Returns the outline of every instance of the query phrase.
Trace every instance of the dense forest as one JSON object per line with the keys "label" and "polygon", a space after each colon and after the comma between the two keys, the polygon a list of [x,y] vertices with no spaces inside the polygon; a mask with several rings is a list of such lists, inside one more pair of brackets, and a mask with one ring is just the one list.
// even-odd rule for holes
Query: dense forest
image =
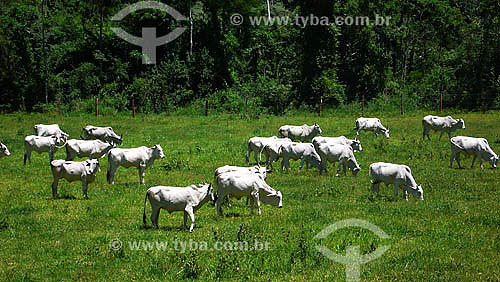
{"label": "dense forest", "polygon": [[[118,111],[129,109],[132,99],[140,112],[170,112],[191,107],[202,109],[207,104],[218,111],[242,112],[247,107],[254,111],[281,115],[291,109],[314,110],[322,99],[325,107],[344,107],[361,103],[380,108],[397,108],[402,96],[408,109],[424,108],[438,110],[442,99],[443,107],[471,110],[500,108],[500,2],[496,0],[350,0],[331,1],[321,0],[301,1],[291,0],[177,1],[160,1],[178,10],[187,19],[179,22],[167,13],[151,9],[132,12],[120,22],[110,20],[117,12],[136,1],[99,0],[80,1],[70,0],[1,0],[0,25],[0,111],[42,111],[59,104],[67,111],[92,111],[97,97],[104,107]],[[277,17],[286,16],[293,18],[299,15],[333,18],[337,16],[366,16],[372,18],[381,15],[392,18],[389,25],[308,25],[304,26],[271,24],[252,25],[249,16]],[[156,27],[158,36],[167,34],[179,26],[187,30],[175,40],[157,48],[156,64],[143,64],[141,47],[125,42],[113,32],[112,27],[119,27],[136,36],[141,36],[142,27]],[[243,23],[235,26],[230,20],[234,13],[243,15]]]}

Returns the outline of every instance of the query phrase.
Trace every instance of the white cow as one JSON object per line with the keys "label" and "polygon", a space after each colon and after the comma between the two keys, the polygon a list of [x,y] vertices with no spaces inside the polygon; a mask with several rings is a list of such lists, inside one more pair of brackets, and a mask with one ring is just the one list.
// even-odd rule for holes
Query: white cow
{"label": "white cow", "polygon": [[361,118],[363,117],[356,119],[356,136],[359,136],[359,132],[363,130],[368,131],[373,131],[377,138],[379,133],[383,134],[386,138],[389,138],[389,129],[384,127],[381,122],[378,118]]}
{"label": "white cow", "polygon": [[302,142],[311,142],[312,139],[316,136],[322,134],[322,131],[320,127],[316,122],[313,126],[309,126],[306,124],[299,126],[284,125],[279,128],[279,134],[283,137],[287,137],[289,138],[298,140]]}
{"label": "white cow", "polygon": [[87,157],[91,159],[97,159],[105,156],[109,151],[115,147],[113,144],[103,142],[100,140],[80,140],[72,139],[67,141],[66,146],[66,160],[71,161],[77,157],[81,158],[83,157]]}
{"label": "white cow", "polygon": [[121,166],[126,167],[124,168],[134,167],[138,168],[140,184],[145,184],[144,179],[145,174],[145,170],[153,164],[155,160],[160,158],[164,158],[164,154],[161,145],[156,145],[150,149],[144,146],[138,148],[128,149],[115,148],[110,150],[108,154],[108,158],[109,168],[107,172],[107,180],[109,184],[114,184],[114,175],[118,167]]}
{"label": "white cow", "polygon": [[60,128],[57,124],[47,125],[42,124],[38,124],[34,126],[35,135],[40,136],[45,136],[43,137],[50,136],[57,136],[61,138],[66,139],[70,136],[69,135],[60,129]]}
{"label": "white cow", "polygon": [[440,140],[445,132],[447,133],[449,138],[451,138],[451,133],[459,129],[465,129],[465,123],[463,119],[453,119],[451,116],[443,117],[429,115],[424,117],[422,121],[423,131],[423,138],[424,140],[426,135],[430,141],[430,137],[429,133],[431,129],[435,131],[441,131],[439,139]]}
{"label": "white cow", "polygon": [[7,146],[0,142],[0,158],[4,157],[5,156],[10,156],[11,154],[8,149]]}
{"label": "white cow", "polygon": [[339,162],[336,174],[338,177],[342,165],[343,168],[344,176],[346,176],[346,167],[350,170],[355,177],[360,170],[359,164],[358,164],[353,151],[351,147],[347,145],[341,144],[336,144],[324,143],[319,145],[318,150],[319,155],[321,159],[321,165],[320,174],[321,176],[323,169],[328,176],[327,166],[328,162]]}
{"label": "white cow", "polygon": [[256,164],[260,164],[260,157],[258,160],[258,155],[263,149],[265,145],[275,140],[276,140],[280,139],[276,136],[271,136],[273,137],[253,137],[249,139],[248,144],[248,150],[246,156],[246,161],[248,165],[249,163],[249,157],[251,152],[255,153],[254,154],[254,157]]}
{"label": "white cow", "polygon": [[421,186],[417,185],[412,174],[411,170],[408,166],[404,165],[395,164],[389,163],[378,162],[370,165],[369,170],[369,174],[372,179],[372,192],[377,192],[377,195],[379,195],[379,187],[382,182],[387,185],[394,184],[394,191],[395,201],[397,201],[397,196],[399,187],[401,186],[405,194],[405,198],[408,202],[408,191],[415,197],[423,201],[423,190]]}
{"label": "white cow", "polygon": [[65,179],[69,182],[80,181],[82,182],[82,190],[84,198],[88,199],[87,192],[88,188],[88,184],[94,182],[96,177],[97,171],[100,171],[100,166],[98,160],[92,159],[94,160],[88,160],[81,162],[77,162],[61,160],[55,160],[51,162],[51,168],[53,176],[52,192],[53,198],[57,198],[57,193],[58,183],[61,178]]}
{"label": "white cow", "polygon": [[264,179],[268,176],[267,175],[268,170],[264,167],[256,166],[251,167],[247,167],[231,166],[227,165],[217,168],[215,171],[214,177],[216,178],[219,175],[228,172],[235,172],[251,174],[258,174],[262,175]]}
{"label": "white cow", "polygon": [[361,144],[356,135],[355,139],[349,139],[344,136],[336,137],[322,137],[318,136],[318,137],[313,138],[312,142],[317,152],[319,149],[320,144],[328,143],[329,144],[341,144],[349,146],[353,149],[354,152],[362,151],[362,147]]}
{"label": "white cow", "polygon": [[152,187],[147,190],[144,202],[143,223],[146,226],[146,200],[148,200],[152,208],[151,221],[154,228],[158,228],[158,222],[159,214],[161,209],[167,210],[169,214],[175,211],[184,211],[184,228],[186,229],[187,216],[189,216],[191,220],[191,224],[189,232],[193,231],[195,223],[194,213],[199,209],[210,199],[214,201],[211,184],[199,184],[199,187],[192,185],[188,187],[176,187],[158,186]]}
{"label": "white cow", "polygon": [[292,142],[291,139],[287,138],[280,138],[282,139],[275,140],[265,145],[263,150],[266,158],[266,166],[271,168],[272,170],[272,166],[273,162],[277,162],[281,156],[281,153],[280,148],[283,144]]}
{"label": "white cow", "polygon": [[239,198],[244,197],[250,198],[251,214],[253,214],[254,203],[256,203],[258,208],[258,214],[261,215],[260,202],[261,201],[268,204],[282,208],[282,196],[281,192],[273,189],[263,179],[262,175],[250,174],[243,174],[236,172],[228,172],[219,175],[217,178],[217,191],[216,204],[218,215],[222,215],[222,202],[225,197],[228,196]]}
{"label": "white cow", "polygon": [[49,136],[47,137],[41,136],[30,135],[25,137],[24,144],[25,149],[24,160],[24,166],[26,163],[27,158],[31,165],[31,155],[32,151],[40,153],[44,152],[48,152],[50,163],[53,159],[53,155],[59,149],[64,147],[66,145],[58,146],[58,144],[64,140],[57,136]]}
{"label": "white cow", "polygon": [[122,145],[122,136],[117,135],[114,131],[112,127],[98,127],[90,125],[83,127],[84,137],[81,139],[88,140],[98,139],[104,142],[116,144]]}
{"label": "white cow", "polygon": [[303,166],[304,162],[306,162],[306,169],[309,163],[321,171],[321,167],[320,163],[321,161],[320,157],[317,152],[316,152],[312,143],[304,143],[290,142],[288,143],[282,144],[279,150],[281,155],[283,159],[281,163],[281,170],[283,171],[285,166],[288,173],[290,165],[289,160],[301,160],[299,171]]}
{"label": "white cow", "polygon": [[474,155],[472,162],[471,168],[473,168],[476,158],[480,159],[479,160],[481,169],[483,169],[482,161],[485,160],[491,164],[493,168],[496,168],[499,158],[499,156],[493,151],[489,145],[488,141],[484,138],[476,138],[470,137],[458,136],[450,139],[451,147],[450,168],[452,168],[453,160],[456,160],[459,168],[462,168],[460,163],[460,159],[459,157],[461,153],[467,155]]}

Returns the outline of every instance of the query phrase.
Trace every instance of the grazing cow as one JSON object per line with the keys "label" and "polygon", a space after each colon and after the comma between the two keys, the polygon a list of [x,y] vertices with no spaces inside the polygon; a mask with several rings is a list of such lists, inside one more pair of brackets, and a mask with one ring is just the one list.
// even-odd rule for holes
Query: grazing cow
{"label": "grazing cow", "polygon": [[70,161],[74,159],[78,156],[79,158],[86,157],[93,159],[97,159],[102,157],[115,147],[115,146],[109,143],[102,142],[101,140],[80,140],[72,139],[67,141],[66,146],[66,160]]}
{"label": "grazing cow", "polygon": [[465,123],[463,119],[453,119],[451,116],[443,117],[429,115],[424,117],[422,121],[423,131],[423,138],[424,140],[426,135],[429,141],[430,137],[429,133],[431,129],[435,131],[441,131],[439,139],[440,141],[445,131],[448,135],[449,139],[451,139],[451,133],[459,129],[465,129]]}
{"label": "grazing cow", "polygon": [[100,166],[98,160],[92,159],[94,160],[88,160],[81,162],[77,162],[61,160],[55,160],[51,162],[51,168],[54,180],[52,186],[52,192],[53,198],[57,198],[57,193],[58,183],[61,178],[65,179],[69,182],[80,181],[82,182],[82,190],[84,198],[88,200],[87,192],[88,184],[94,182],[96,177],[97,171],[100,171]]}
{"label": "grazing cow", "polygon": [[327,166],[328,162],[334,162],[339,161],[336,176],[339,176],[341,165],[343,168],[344,176],[346,176],[346,167],[350,170],[355,177],[360,170],[359,164],[358,164],[353,151],[351,147],[347,145],[341,144],[335,144],[325,143],[319,144],[318,151],[319,155],[321,159],[321,165],[320,174],[321,176],[323,169],[328,176]]}
{"label": "grazing cow", "polygon": [[112,127],[99,127],[88,125],[83,128],[84,135],[82,139],[87,140],[99,139],[100,140],[104,142],[121,145],[122,143],[122,136],[117,135],[114,131]]}
{"label": "grazing cow", "polygon": [[52,162],[54,153],[59,149],[64,147],[66,145],[58,146],[61,141],[63,141],[60,137],[56,136],[47,136],[49,137],[29,135],[25,137],[24,144],[25,149],[24,160],[24,166],[26,163],[27,158],[31,165],[31,155],[32,151],[40,153],[44,152],[48,152],[50,162]]}
{"label": "grazing cow", "polygon": [[215,171],[215,176],[214,174],[215,179],[218,175],[228,172],[234,172],[250,174],[258,174],[262,175],[264,179],[267,177],[267,170],[265,167],[255,166],[251,167],[247,167],[231,166],[227,165],[217,168]]}
{"label": "grazing cow", "polygon": [[450,139],[451,147],[450,168],[452,168],[453,160],[456,160],[459,168],[462,168],[460,163],[460,159],[459,157],[461,153],[474,156],[472,162],[471,168],[473,168],[476,158],[480,159],[479,160],[481,169],[484,169],[482,162],[484,160],[489,162],[493,168],[496,168],[499,158],[499,156],[493,151],[489,145],[488,141],[484,138],[476,138],[470,137],[458,136]]}
{"label": "grazing cow", "polygon": [[281,156],[281,151],[279,150],[282,144],[293,142],[288,138],[283,138],[281,139],[275,140],[265,145],[263,150],[266,158],[266,166],[271,168],[272,170],[272,166],[273,162],[277,162]]}
{"label": "grazing cow", "polygon": [[0,158],[4,157],[5,156],[10,156],[11,154],[8,149],[7,146],[0,142]]}
{"label": "grazing cow", "polygon": [[275,140],[278,140],[278,137],[274,136],[270,137],[253,137],[249,139],[248,144],[248,150],[246,156],[246,161],[248,165],[249,163],[249,156],[252,151],[254,154],[254,158],[256,162],[256,164],[260,164],[260,157],[258,160],[258,155],[263,149],[265,145]]}
{"label": "grazing cow", "polygon": [[368,131],[373,131],[377,138],[379,133],[383,134],[388,140],[389,138],[389,129],[384,127],[381,122],[378,118],[358,118],[356,121],[356,136],[359,136],[359,132],[363,130]]}
{"label": "grazing cow", "polygon": [[145,174],[145,170],[153,164],[155,160],[160,158],[164,158],[164,154],[161,145],[156,145],[150,149],[144,146],[138,148],[128,149],[115,148],[110,150],[108,154],[108,158],[109,168],[107,172],[107,180],[109,184],[114,184],[114,176],[116,171],[119,166],[122,166],[126,168],[133,167],[138,167],[140,184],[145,184],[144,179]]}
{"label": "grazing cow", "polygon": [[261,202],[282,208],[282,196],[281,192],[273,189],[264,181],[263,175],[251,174],[244,174],[232,172],[229,172],[218,175],[217,179],[217,191],[216,204],[218,215],[223,215],[222,206],[222,202],[225,197],[229,196],[237,198],[246,197],[250,199],[251,213],[253,215],[254,203],[256,203],[258,208],[258,214],[261,215],[260,203]]}
{"label": "grazing cow", "polygon": [[389,163],[378,162],[370,165],[369,170],[369,174],[372,179],[372,192],[377,192],[377,195],[379,195],[379,187],[382,182],[387,185],[394,184],[394,193],[395,201],[397,201],[397,196],[400,185],[404,191],[405,195],[405,198],[408,202],[408,191],[415,197],[423,201],[423,190],[421,186],[417,185],[412,175],[411,169],[408,166]]}
{"label": "grazing cow", "polygon": [[62,138],[66,140],[70,136],[63,131],[62,131],[58,125],[56,124],[48,125],[38,124],[34,126],[35,135],[47,137],[48,136],[56,136],[60,138]]}
{"label": "grazing cow", "polygon": [[319,149],[320,144],[328,143],[329,144],[341,144],[349,146],[353,149],[354,152],[362,151],[362,147],[361,144],[356,135],[355,139],[349,139],[344,136],[339,136],[341,137],[317,137],[313,138],[312,142],[317,152]]}
{"label": "grazing cow", "polygon": [[184,230],[186,227],[187,217],[189,216],[191,220],[191,224],[189,232],[193,231],[195,223],[194,213],[199,209],[210,199],[214,201],[211,184],[199,184],[199,187],[192,185],[188,187],[176,187],[158,186],[152,187],[147,190],[144,202],[143,223],[146,226],[146,200],[148,200],[152,208],[151,221],[154,228],[158,228],[158,221],[160,210],[163,209],[167,210],[169,214],[175,211],[184,211]]}
{"label": "grazing cow", "polygon": [[306,161],[306,169],[309,163],[321,171],[321,167],[320,163],[321,161],[320,157],[315,150],[312,143],[302,143],[290,142],[288,143],[282,144],[279,150],[281,155],[283,159],[281,163],[281,171],[285,166],[288,173],[288,171],[290,166],[289,159],[297,160],[301,160],[300,166],[299,170],[301,170],[305,161]]}
{"label": "grazing cow", "polygon": [[316,122],[313,126],[309,126],[306,124],[299,126],[284,125],[279,128],[279,134],[283,137],[287,137],[293,140],[298,140],[302,142],[310,142],[315,136],[323,134],[319,125]]}

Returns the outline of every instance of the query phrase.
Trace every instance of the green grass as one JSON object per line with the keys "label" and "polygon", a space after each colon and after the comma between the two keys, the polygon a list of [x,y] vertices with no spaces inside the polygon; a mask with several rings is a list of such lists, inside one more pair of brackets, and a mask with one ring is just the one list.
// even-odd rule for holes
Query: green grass
{"label": "green grass", "polygon": [[[387,115],[378,116],[390,129],[391,139],[375,138],[370,132],[360,134],[364,151],[356,155],[362,169],[358,177],[335,177],[333,166],[329,166],[330,176],[320,176],[317,170],[297,172],[299,162],[293,162],[289,175],[278,171],[268,175],[267,183],[283,192],[283,209],[262,205],[262,216],[250,216],[250,210],[243,201],[232,200],[232,207],[224,207],[225,217],[217,217],[215,208],[208,204],[195,213],[196,227],[192,234],[182,230],[183,214],[161,212],[158,230],[151,229],[149,203],[147,207],[148,229],[142,226],[143,199],[147,188],[156,185],[184,186],[202,182],[213,182],[213,169],[223,165],[245,165],[246,142],[251,136],[275,136],[280,125],[319,122],[325,136],[353,136],[355,115],[315,117],[312,113],[285,117],[262,116],[257,120],[228,115],[201,117],[138,116],[135,120],[127,116],[101,117],[69,115],[13,114],[0,116],[0,138],[10,149],[12,156],[0,160],[0,281],[43,280],[131,281],[154,280],[308,280],[345,280],[345,269],[343,265],[329,260],[314,249],[316,245],[323,244],[336,253],[345,253],[345,246],[360,245],[362,254],[370,253],[382,244],[392,246],[381,258],[361,266],[361,280],[366,281],[500,281],[500,252],[499,171],[485,164],[486,169],[470,168],[471,158],[462,160],[466,170],[448,169],[450,146],[446,138],[438,142],[438,134],[431,135],[432,141],[421,141],[421,119],[424,113],[411,113],[407,116]],[[23,139],[36,123],[57,123],[74,138],[80,136],[82,127],[88,124],[113,126],[116,132],[124,135],[124,147],[161,144],[167,157],[146,171],[146,186],[138,186],[138,170],[118,168],[114,186],[106,184],[107,159],[101,159],[102,172],[98,174],[97,182],[89,186],[89,200],[83,200],[80,183],[59,182],[59,199],[52,199],[50,186],[52,181],[47,154],[32,154],[33,165],[23,166]],[[407,164],[411,167],[416,180],[424,189],[425,202],[419,202],[410,196],[410,201],[393,202],[393,188],[382,185],[380,198],[370,196],[369,164],[378,161]],[[270,251],[132,251],[127,245],[134,240],[167,241],[205,241],[210,245],[218,241],[269,241]],[[492,112],[485,115],[474,113],[456,114],[465,119],[467,129],[457,134],[487,138],[494,151],[500,153],[500,113]],[[316,234],[334,222],[351,218],[366,220],[378,226],[392,238],[382,240],[367,230],[356,228],[339,230],[323,240],[313,239]],[[109,241],[119,237],[124,246],[120,252],[109,249]],[[62,150],[55,155],[61,160],[66,153]]]}

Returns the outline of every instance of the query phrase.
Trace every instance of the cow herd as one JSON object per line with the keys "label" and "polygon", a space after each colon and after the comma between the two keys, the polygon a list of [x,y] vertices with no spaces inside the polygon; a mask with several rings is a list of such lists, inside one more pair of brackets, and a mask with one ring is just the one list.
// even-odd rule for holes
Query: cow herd
{"label": "cow herd", "polygon": [[[328,175],[327,166],[329,162],[339,162],[335,176],[339,176],[341,168],[345,177],[348,169],[355,177],[361,169],[354,154],[363,150],[358,138],[360,131],[365,130],[390,138],[388,129],[376,118],[358,118],[355,123],[356,136],[353,140],[345,137],[321,137],[322,131],[318,124],[298,126],[285,125],[278,129],[280,137],[254,137],[249,139],[246,158],[248,165],[251,152],[257,165],[252,167],[223,166],[215,170],[214,180],[215,190],[210,183],[181,187],[159,186],[149,188],[145,195],[143,221],[146,225],[146,202],[149,201],[152,210],[151,219],[153,227],[158,227],[159,211],[163,209],[169,212],[184,211],[184,228],[188,217],[192,220],[189,232],[193,231],[195,221],[193,213],[210,200],[215,203],[218,215],[222,215],[223,202],[229,197],[241,198],[246,197],[250,202],[251,214],[256,204],[259,216],[261,212],[260,203],[264,203],[281,208],[283,197],[282,193],[268,185],[265,181],[268,173],[273,169],[273,163],[281,159],[281,170],[289,172],[290,160],[300,160],[300,170],[306,163],[306,169],[310,165],[318,169],[320,174],[324,172]],[[109,165],[106,176],[108,183],[114,184],[114,178],[118,167],[137,167],[139,175],[139,183],[144,184],[145,171],[158,159],[164,158],[163,149],[159,144],[149,148],[144,146],[130,149],[116,148],[124,142],[122,136],[117,135],[111,127],[84,126],[82,140],[72,139],[68,140],[69,135],[62,131],[58,125],[48,125],[38,124],[34,126],[35,135],[26,136],[24,140],[25,153],[24,165],[28,159],[31,164],[31,152],[48,153],[53,176],[52,191],[53,198],[57,197],[57,189],[60,178],[70,182],[81,181],[83,196],[87,198],[88,184],[93,183],[100,168],[98,159],[107,156]],[[464,120],[429,115],[422,119],[423,139],[430,139],[429,130],[439,131],[449,135],[451,147],[450,169],[455,159],[460,169],[460,154],[474,155],[471,168],[478,158],[482,169],[485,160],[495,169],[500,157],[491,149],[486,139],[460,136],[450,137],[456,130],[465,128]],[[409,167],[405,165],[378,162],[370,164],[368,173],[371,178],[372,190],[378,194],[380,182],[394,185],[394,196],[396,202],[399,188],[403,189],[407,201],[408,193],[423,201],[423,189],[416,182]],[[54,153],[61,148],[66,148],[66,160],[53,160]],[[6,145],[0,143],[0,158],[11,155]],[[265,157],[265,167],[260,166],[262,152]],[[89,158],[81,162],[72,161],[77,158]]]}

